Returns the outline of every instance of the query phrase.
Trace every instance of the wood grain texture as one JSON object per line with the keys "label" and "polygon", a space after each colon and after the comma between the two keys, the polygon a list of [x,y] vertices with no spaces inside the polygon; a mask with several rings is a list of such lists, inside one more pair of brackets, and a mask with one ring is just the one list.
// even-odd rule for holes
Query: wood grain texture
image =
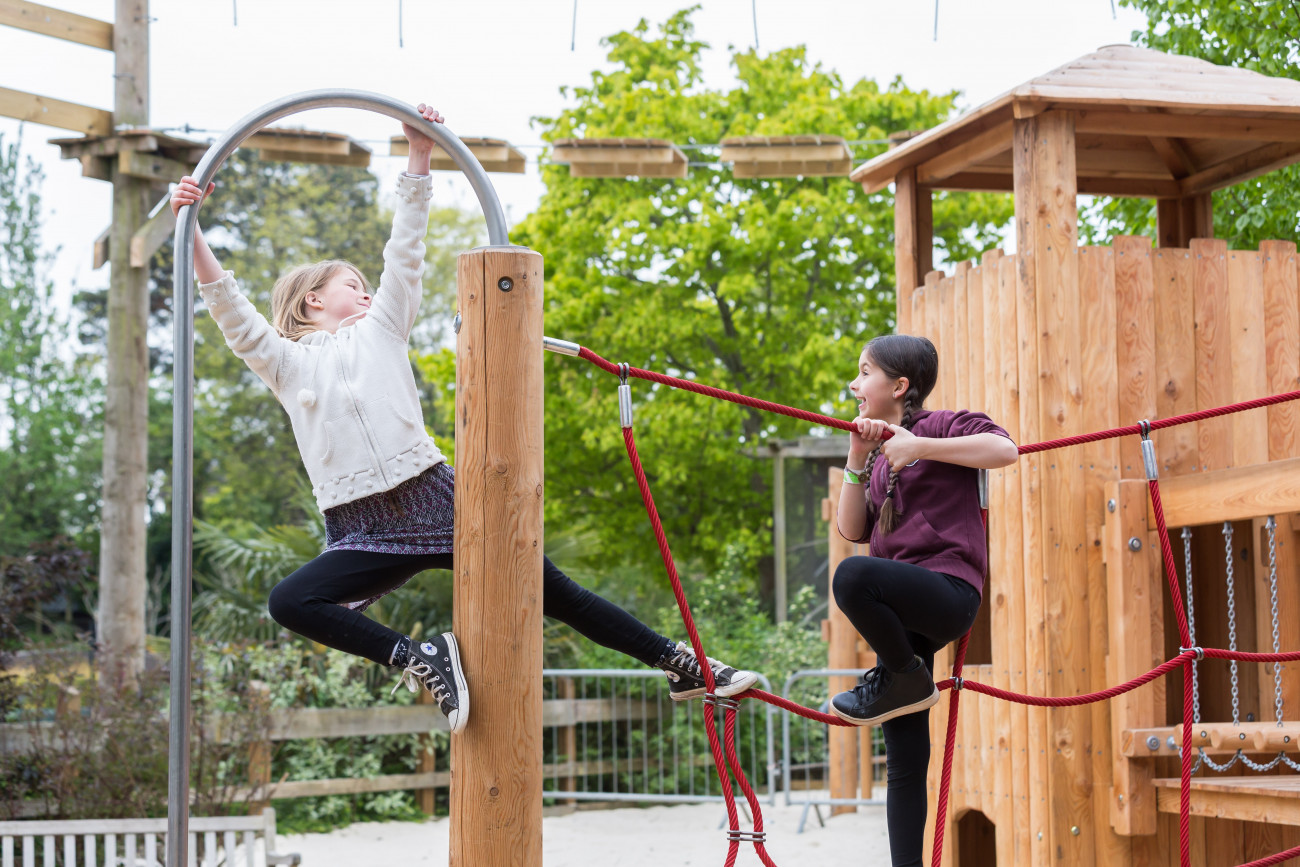
{"label": "wood grain texture", "polygon": [[[458,336],[457,393],[456,578],[453,618],[468,682],[473,685],[471,716],[466,730],[452,739],[451,865],[541,865],[542,718],[541,645],[542,498],[543,494],[542,257],[522,248],[479,248],[458,258],[458,280],[462,327]],[[502,277],[513,281],[509,292],[498,287]]]}
{"label": "wood grain texture", "polygon": [[[1194,263],[1194,300],[1197,410],[1214,408],[1232,403],[1232,362],[1226,243],[1218,240],[1195,240],[1190,247]],[[1218,470],[1233,466],[1232,421],[1228,417],[1197,422],[1200,465],[1205,470]]]}
{"label": "wood grain texture", "polygon": [[[1191,250],[1182,248],[1166,248],[1153,251],[1154,314],[1155,332],[1154,415],[1162,419],[1196,410],[1196,355],[1193,287],[1195,268]],[[1197,430],[1195,425],[1181,425],[1152,433],[1161,476],[1179,475],[1199,470],[1199,458]],[[1120,416],[1129,423],[1145,416],[1135,415],[1130,417]]]}

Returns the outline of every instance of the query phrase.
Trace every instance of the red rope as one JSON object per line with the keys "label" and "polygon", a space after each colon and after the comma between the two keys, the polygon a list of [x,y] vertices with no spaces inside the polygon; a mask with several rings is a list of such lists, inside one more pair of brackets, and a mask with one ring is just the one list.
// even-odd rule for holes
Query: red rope
{"label": "red rope", "polygon": [[[1077,706],[1107,700],[1150,682],[1183,665],[1183,744],[1192,743],[1193,694],[1190,688],[1193,662],[1197,655],[1254,662],[1300,661],[1300,652],[1266,654],[1192,648],[1173,553],[1160,498],[1158,480],[1150,479],[1149,489],[1158,527],[1164,567],[1184,650],[1176,657],[1138,677],[1108,689],[1074,697],[1040,697],[1021,695],[961,678],[969,633],[959,641],[952,677],[938,684],[939,689],[952,689],[935,828],[931,867],[939,867],[942,855],[961,689],[957,685],[998,698],[1029,705],[1053,707]],[[706,729],[727,808],[730,833],[726,867],[734,867],[738,846],[738,815],[727,772],[728,765],[754,813],[755,850],[766,867],[775,867],[764,847],[762,817],[758,802],[735,753],[735,707],[727,706],[724,715],[726,758],[719,742],[713,713],[705,713]],[[578,355],[612,374],[630,376],[847,431],[855,430],[853,423],[629,366],[615,365],[582,346]],[[1150,422],[1021,446],[1019,454],[1034,453],[1160,429],[1299,399],[1300,390]],[[627,449],[687,631],[710,695],[715,691],[714,678],[688,606],[636,448],[631,428],[623,428]],[[1181,750],[1179,831],[1180,867],[1190,866],[1190,787],[1192,749]],[[741,697],[753,697],[811,719],[835,725],[848,725],[843,720],[811,710],[760,690],[749,690]],[[1300,856],[1300,846],[1241,866],[1264,867]]]}

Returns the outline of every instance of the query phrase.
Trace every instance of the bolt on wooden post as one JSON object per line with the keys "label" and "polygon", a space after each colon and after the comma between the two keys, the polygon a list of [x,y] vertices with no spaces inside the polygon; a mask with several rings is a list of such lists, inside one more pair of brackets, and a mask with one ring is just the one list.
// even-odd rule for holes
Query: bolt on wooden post
{"label": "bolt on wooden post", "polygon": [[454,626],[471,698],[467,728],[451,739],[450,864],[454,867],[540,867],[542,860],[542,652],[543,426],[542,327],[543,259],[538,253],[519,247],[495,246],[462,253],[458,260],[459,305],[462,323],[457,336]]}

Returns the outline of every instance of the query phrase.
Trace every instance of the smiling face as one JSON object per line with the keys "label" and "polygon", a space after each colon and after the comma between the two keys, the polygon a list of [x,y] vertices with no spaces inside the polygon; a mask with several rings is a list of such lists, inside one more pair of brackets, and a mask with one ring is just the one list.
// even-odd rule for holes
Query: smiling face
{"label": "smiling face", "polygon": [[311,313],[312,320],[320,329],[335,332],[338,328],[357,323],[368,312],[371,302],[371,296],[364,280],[358,272],[348,266],[340,265],[321,289],[307,293],[306,304]]}
{"label": "smiling face", "polygon": [[907,393],[908,383],[907,377],[891,377],[872,361],[868,351],[864,349],[859,358],[857,375],[849,384],[849,389],[858,402],[859,417],[879,419],[896,423],[902,415],[902,397]]}

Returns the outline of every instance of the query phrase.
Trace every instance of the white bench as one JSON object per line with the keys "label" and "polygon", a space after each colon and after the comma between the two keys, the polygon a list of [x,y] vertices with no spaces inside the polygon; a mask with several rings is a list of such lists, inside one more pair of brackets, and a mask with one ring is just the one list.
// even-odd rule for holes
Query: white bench
{"label": "white bench", "polygon": [[[0,867],[55,867],[62,853],[61,867],[160,867],[164,864],[167,819],[145,819],[33,820],[0,822]],[[299,854],[277,854],[275,810],[267,808],[258,816],[203,817],[189,819],[188,867],[273,867],[300,864]],[[264,845],[258,848],[256,841],[260,835]]]}

